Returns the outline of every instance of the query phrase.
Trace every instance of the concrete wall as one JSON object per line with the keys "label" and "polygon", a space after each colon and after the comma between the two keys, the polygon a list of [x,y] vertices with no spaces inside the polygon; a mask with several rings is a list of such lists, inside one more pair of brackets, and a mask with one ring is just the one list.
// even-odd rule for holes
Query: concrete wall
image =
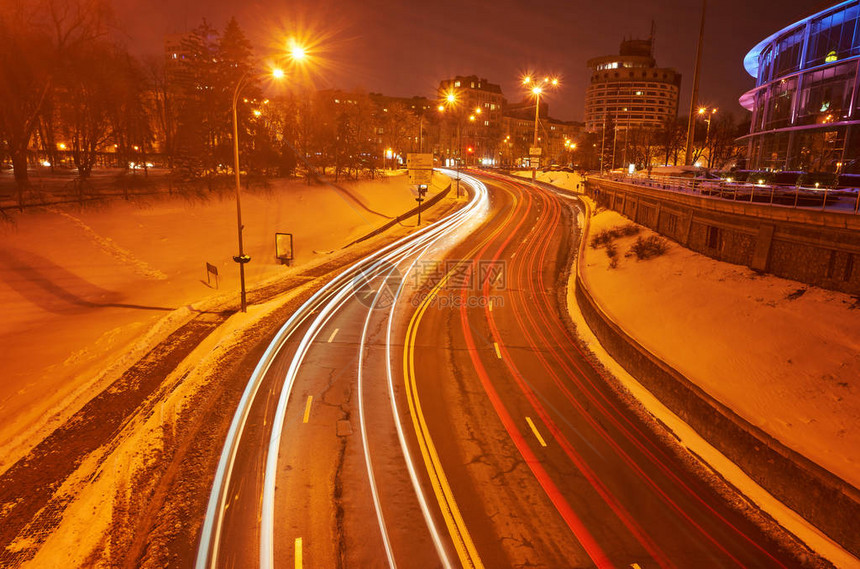
{"label": "concrete wall", "polygon": [[851,294],[860,294],[860,215],[799,209],[725,200],[678,193],[619,182],[590,179],[586,187],[587,194],[600,206],[614,210],[697,252],[716,259],[746,266],[782,277]]}

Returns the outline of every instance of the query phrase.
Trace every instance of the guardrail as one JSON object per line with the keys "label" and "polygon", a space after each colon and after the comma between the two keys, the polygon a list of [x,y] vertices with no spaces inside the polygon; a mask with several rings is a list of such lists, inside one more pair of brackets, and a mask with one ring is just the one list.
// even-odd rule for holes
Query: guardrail
{"label": "guardrail", "polygon": [[805,188],[798,186],[730,181],[726,180],[713,180],[652,175],[602,174],[590,177],[594,179],[612,181],[715,199],[746,202],[783,207],[824,210],[856,216],[860,210],[860,189]]}

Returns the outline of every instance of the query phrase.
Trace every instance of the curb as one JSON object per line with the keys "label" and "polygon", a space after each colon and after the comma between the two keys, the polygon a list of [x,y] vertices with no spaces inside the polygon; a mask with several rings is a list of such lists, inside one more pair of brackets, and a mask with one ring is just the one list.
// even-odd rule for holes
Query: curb
{"label": "curb", "polygon": [[450,191],[451,187],[450,181],[446,188],[429,199],[425,203],[406,212],[367,234],[351,242],[343,247],[344,249],[378,235],[399,223],[417,214],[419,206],[424,211],[431,207],[443,199]]}
{"label": "curb", "polygon": [[[589,291],[581,271],[582,263],[578,261],[575,280],[575,297],[586,323],[609,354],[667,407],[777,499],[799,514],[852,554],[860,558],[860,535],[855,526],[860,517],[860,491],[747,421],[732,410],[709,395],[682,374],[642,346],[605,312]],[[583,260],[592,209],[586,201],[580,200],[584,204],[585,222],[581,232],[579,259]]]}

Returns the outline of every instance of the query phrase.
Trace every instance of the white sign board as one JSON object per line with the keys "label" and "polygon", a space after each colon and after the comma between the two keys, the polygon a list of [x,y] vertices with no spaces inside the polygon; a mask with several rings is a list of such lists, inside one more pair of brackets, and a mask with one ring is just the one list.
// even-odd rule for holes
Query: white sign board
{"label": "white sign board", "polygon": [[409,182],[413,185],[428,185],[432,183],[433,155],[429,153],[409,153],[407,156],[407,165],[409,176]]}
{"label": "white sign board", "polygon": [[532,146],[534,147],[530,147],[529,155],[533,157],[540,157],[542,154],[542,148],[538,146]]}

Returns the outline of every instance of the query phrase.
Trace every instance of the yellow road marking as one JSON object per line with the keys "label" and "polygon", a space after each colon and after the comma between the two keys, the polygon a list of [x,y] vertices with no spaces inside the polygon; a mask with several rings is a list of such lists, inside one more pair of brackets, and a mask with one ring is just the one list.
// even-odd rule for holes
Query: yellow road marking
{"label": "yellow road marking", "polygon": [[313,397],[312,396],[308,396],[303,418],[303,423],[308,423],[311,406]]}
{"label": "yellow road marking", "polygon": [[[462,262],[457,264],[429,293],[413,315],[407,328],[404,349],[404,370],[407,402],[421,453],[438,503],[459,558],[463,567],[469,569],[483,569],[483,564],[472,540],[458,507],[444,472],[424,418],[417,390],[414,355],[418,325],[435,297],[459,268]],[[486,243],[495,237],[507,224],[513,216],[515,208],[511,207],[501,225],[472,250],[465,258],[470,258]],[[515,206],[517,199],[512,195]]]}
{"label": "yellow road marking", "polygon": [[462,566],[470,569],[483,569],[483,565],[457,505],[425,421],[418,396],[415,372],[414,353],[418,324],[438,292],[447,282],[452,270],[431,291],[413,315],[406,332],[406,343],[404,353],[404,366],[407,401],[421,452],[435,494]]}
{"label": "yellow road marking", "polygon": [[491,298],[488,303],[488,309],[491,313],[493,310],[493,302]]}
{"label": "yellow road marking", "polygon": [[303,545],[301,537],[295,539],[294,551],[295,563],[295,569],[302,569],[303,565],[303,553],[302,549]]}
{"label": "yellow road marking", "polygon": [[630,565],[631,569],[641,569],[641,567],[636,563],[634,563]]}
{"label": "yellow road marking", "polygon": [[542,447],[546,447],[547,445],[545,441],[537,429],[534,423],[531,418],[527,416],[526,420],[535,436],[538,440]]}
{"label": "yellow road marking", "polygon": [[336,328],[330,336],[328,340],[328,343],[331,343],[334,339],[337,334],[338,334],[339,330],[339,328]]}
{"label": "yellow road marking", "polygon": [[493,343],[495,351],[498,359],[502,359],[502,356],[500,352],[500,349],[497,343],[495,342]]}

